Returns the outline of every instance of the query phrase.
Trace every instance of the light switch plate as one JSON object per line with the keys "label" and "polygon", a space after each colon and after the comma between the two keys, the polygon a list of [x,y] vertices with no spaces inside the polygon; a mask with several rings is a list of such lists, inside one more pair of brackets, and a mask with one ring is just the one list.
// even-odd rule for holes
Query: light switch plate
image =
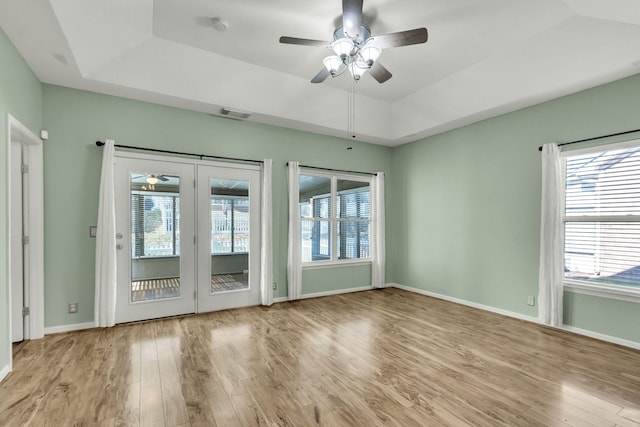
{"label": "light switch plate", "polygon": [[89,233],[90,237],[95,238],[97,234],[97,226],[90,226],[89,229]]}

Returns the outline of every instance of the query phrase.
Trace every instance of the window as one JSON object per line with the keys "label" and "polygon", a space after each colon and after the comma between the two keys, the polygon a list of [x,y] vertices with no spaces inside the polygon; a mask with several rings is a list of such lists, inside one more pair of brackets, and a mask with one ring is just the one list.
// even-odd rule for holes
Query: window
{"label": "window", "polygon": [[160,193],[152,191],[131,191],[131,233],[132,257],[173,256],[180,254],[179,215],[180,211],[178,195],[169,193]]}
{"label": "window", "polygon": [[249,203],[248,196],[227,196],[211,195],[211,219],[212,223],[211,250],[211,254],[249,253]]}
{"label": "window", "polygon": [[371,211],[370,202],[370,180],[365,178],[328,175],[302,172],[299,179],[300,195],[299,193],[301,244],[301,262],[306,263],[320,261],[334,261],[371,259],[370,248]]}
{"label": "window", "polygon": [[586,151],[565,153],[565,191],[564,280],[569,286],[584,285],[621,291],[630,290],[634,293],[640,290],[640,146],[630,147],[624,148],[609,147],[606,151]]}

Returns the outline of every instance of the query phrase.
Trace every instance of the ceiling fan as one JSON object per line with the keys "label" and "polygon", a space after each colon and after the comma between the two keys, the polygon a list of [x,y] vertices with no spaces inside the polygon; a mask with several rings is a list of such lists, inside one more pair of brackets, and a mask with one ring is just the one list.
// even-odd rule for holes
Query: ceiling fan
{"label": "ceiling fan", "polygon": [[377,36],[371,36],[370,30],[363,22],[363,0],[342,0],[342,23],[334,32],[332,42],[284,36],[280,37],[280,43],[328,48],[332,49],[336,54],[327,57],[322,61],[325,67],[310,81],[314,83],[320,83],[330,76],[335,77],[349,70],[356,82],[368,71],[378,83],[384,83],[393,76],[381,63],[377,61],[383,49],[425,43],[429,37],[426,27]]}
{"label": "ceiling fan", "polygon": [[145,177],[146,178],[146,182],[150,184],[155,184],[159,181],[163,181],[164,182],[169,181],[169,178],[163,175],[151,174],[146,174],[142,175],[139,175],[131,178],[133,179],[137,179]]}

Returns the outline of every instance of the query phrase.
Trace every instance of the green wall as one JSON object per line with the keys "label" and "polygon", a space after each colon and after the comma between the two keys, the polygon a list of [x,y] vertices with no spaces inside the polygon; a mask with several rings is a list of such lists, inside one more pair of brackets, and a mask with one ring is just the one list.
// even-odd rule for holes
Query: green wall
{"label": "green wall", "polygon": [[0,301],[0,370],[9,364],[8,358],[10,342],[8,332],[8,314],[9,308],[7,266],[7,175],[7,113],[12,115],[37,135],[41,127],[42,115],[42,87],[39,81],[15,49],[2,30],[0,29],[0,166],[0,200],[3,207],[0,211],[0,295],[4,296]]}
{"label": "green wall", "polygon": [[[35,132],[44,127],[51,135],[45,146],[45,326],[55,326],[93,321],[93,300],[95,240],[88,236],[88,227],[97,223],[97,198],[101,153],[93,141],[112,137],[120,144],[209,153],[225,156],[274,159],[274,279],[277,283],[276,297],[286,296],[286,243],[287,228],[286,161],[291,160],[325,167],[387,172],[387,282],[393,282],[535,317],[538,308],[526,306],[526,295],[537,295],[540,197],[540,158],[536,147],[548,141],[559,142],[639,127],[640,75],[395,148],[383,147],[246,122],[231,121],[199,113],[49,85],[41,85],[4,34],[0,30],[0,56],[3,70],[0,74],[0,164],[6,165],[6,116],[9,112]],[[640,342],[638,304],[569,293],[565,294],[565,322],[576,327]],[[313,293],[361,286],[370,282],[369,268],[358,266],[304,271],[303,293]],[[0,209],[0,293],[7,295],[6,209]],[[8,298],[0,300],[0,368],[8,362],[9,339],[7,329]],[[0,173],[0,199],[6,201],[6,173]],[[66,314],[67,302],[80,302],[79,314]]]}
{"label": "green wall", "polygon": [[[297,160],[303,164],[361,171],[389,171],[391,163],[391,148],[247,122],[234,121],[205,114],[50,85],[43,85],[44,126],[50,132],[44,151],[45,172],[45,327],[93,321],[95,239],[89,238],[88,227],[96,224],[101,152],[95,145],[96,140],[113,139],[119,144],[255,159],[273,158],[274,279],[277,283],[276,297],[286,296],[287,216],[286,161]],[[332,277],[323,284],[314,284],[314,292],[339,288],[352,288],[355,278],[359,284],[364,280],[357,267],[349,268],[341,267],[335,272],[329,269],[324,272]],[[79,314],[67,314],[68,302],[79,302]]]}
{"label": "green wall", "polygon": [[[531,316],[537,316],[537,307],[527,307],[527,295],[538,296],[538,276],[541,181],[541,164],[538,146],[548,142],[562,142],[633,129],[640,127],[640,75],[632,77],[448,132],[394,149],[388,189],[388,206],[398,207],[389,213],[387,235],[387,251],[393,258],[387,281]],[[580,328],[640,342],[640,305],[622,301],[565,293],[565,323]]]}
{"label": "green wall", "polygon": [[329,270],[315,268],[303,269],[302,276],[302,295],[333,291],[337,291],[342,289],[357,288],[371,285],[371,265],[355,265],[357,266],[342,267]]}

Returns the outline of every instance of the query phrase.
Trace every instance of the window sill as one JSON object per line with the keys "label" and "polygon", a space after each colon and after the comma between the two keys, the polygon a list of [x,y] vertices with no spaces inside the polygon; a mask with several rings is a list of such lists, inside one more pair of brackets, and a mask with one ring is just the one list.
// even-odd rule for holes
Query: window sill
{"label": "window sill", "polygon": [[606,298],[615,299],[631,302],[640,303],[640,288],[636,289],[631,287],[612,285],[603,285],[571,280],[571,281],[563,281],[564,290],[570,292],[595,296]]}
{"label": "window sill", "polygon": [[179,255],[159,255],[155,256],[145,256],[133,257],[130,259],[135,260],[156,260],[169,259],[178,258],[181,256]]}
{"label": "window sill", "polygon": [[370,258],[365,260],[355,260],[333,261],[320,261],[305,263],[302,264],[302,270],[307,270],[327,268],[346,267],[358,266],[363,265],[371,265],[372,262]]}
{"label": "window sill", "polygon": [[212,253],[211,256],[225,256],[242,255],[248,255],[248,252],[232,252],[230,253]]}

